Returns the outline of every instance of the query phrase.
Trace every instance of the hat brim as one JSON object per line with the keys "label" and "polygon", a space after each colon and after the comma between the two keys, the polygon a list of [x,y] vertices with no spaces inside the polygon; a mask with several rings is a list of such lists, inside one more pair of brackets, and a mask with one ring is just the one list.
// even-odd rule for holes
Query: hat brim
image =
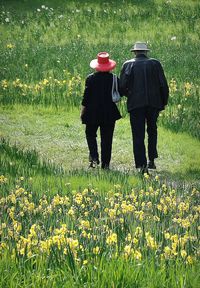
{"label": "hat brim", "polygon": [[113,60],[109,59],[109,62],[104,64],[99,64],[97,59],[95,59],[90,62],[90,67],[97,70],[98,71],[104,72],[113,70],[116,66],[116,62]]}
{"label": "hat brim", "polygon": [[150,49],[136,49],[132,48],[130,51],[132,52],[137,51],[150,51]]}

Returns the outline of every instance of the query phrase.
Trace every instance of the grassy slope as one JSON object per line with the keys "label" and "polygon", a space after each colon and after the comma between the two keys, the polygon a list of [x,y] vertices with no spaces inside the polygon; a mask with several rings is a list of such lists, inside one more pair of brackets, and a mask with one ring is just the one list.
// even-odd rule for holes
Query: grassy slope
{"label": "grassy slope", "polygon": [[[1,128],[0,136],[9,139],[12,144],[16,143],[21,149],[35,149],[43,159],[49,159],[57,165],[61,165],[67,171],[75,169],[85,169],[88,164],[88,155],[87,146],[84,133],[84,127],[79,120],[79,112],[76,108],[74,111],[47,109],[39,107],[35,108],[20,106],[16,106],[11,109],[5,109],[1,108],[0,118]],[[159,132],[158,147],[160,156],[157,161],[158,173],[173,180],[197,180],[200,173],[200,146],[199,141],[183,133],[174,133],[159,127]],[[134,173],[133,167],[132,144],[131,132],[128,117],[117,122],[114,137],[113,146],[112,169]]]}

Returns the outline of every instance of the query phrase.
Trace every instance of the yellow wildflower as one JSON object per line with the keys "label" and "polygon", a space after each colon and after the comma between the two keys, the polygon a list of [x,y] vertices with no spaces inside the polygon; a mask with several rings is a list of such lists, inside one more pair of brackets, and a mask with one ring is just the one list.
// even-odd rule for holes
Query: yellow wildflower
{"label": "yellow wildflower", "polygon": [[87,220],[82,220],[81,219],[80,224],[83,229],[89,229],[90,227],[90,222]]}
{"label": "yellow wildflower", "polygon": [[165,258],[169,258],[169,257],[171,254],[171,250],[169,246],[166,246],[164,249],[164,254]]}
{"label": "yellow wildflower", "polygon": [[144,177],[147,181],[148,180],[150,176],[149,175],[148,173],[144,173]]}
{"label": "yellow wildflower", "polygon": [[177,87],[176,80],[172,78],[169,83],[169,87],[170,93],[171,94],[175,93],[177,91]]}
{"label": "yellow wildflower", "polygon": [[126,257],[130,256],[133,250],[131,247],[131,245],[127,245],[124,247],[124,251],[125,257]]}
{"label": "yellow wildflower", "polygon": [[134,253],[134,258],[137,260],[141,260],[142,259],[142,255],[140,251],[139,250],[135,250]]}
{"label": "yellow wildflower", "polygon": [[68,212],[69,217],[70,216],[74,216],[75,212],[73,208],[74,207],[71,207]]}
{"label": "yellow wildflower", "polygon": [[145,234],[147,245],[150,249],[157,249],[157,244],[155,240],[150,234],[151,233],[147,232]]}
{"label": "yellow wildflower", "polygon": [[164,236],[166,240],[170,239],[170,233],[166,232],[164,235]]}
{"label": "yellow wildflower", "polygon": [[185,258],[187,256],[187,252],[185,250],[181,250],[180,253],[182,258]]}
{"label": "yellow wildflower", "polygon": [[136,226],[135,235],[136,237],[140,237],[142,234],[142,228],[138,226],[137,228]]}
{"label": "yellow wildflower", "polygon": [[192,256],[188,255],[186,259],[186,263],[192,265],[194,262],[194,260]]}
{"label": "yellow wildflower", "polygon": [[109,209],[108,214],[111,219],[114,219],[116,216],[116,210],[114,209]]}
{"label": "yellow wildflower", "polygon": [[115,233],[113,233],[107,237],[106,242],[108,245],[116,244],[117,242],[117,234]]}
{"label": "yellow wildflower", "polygon": [[8,226],[7,225],[6,223],[2,223],[1,226],[2,229],[4,229]]}
{"label": "yellow wildflower", "polygon": [[9,49],[13,49],[15,46],[12,44],[10,43],[5,46]]}
{"label": "yellow wildflower", "polygon": [[97,246],[93,248],[93,253],[95,254],[99,254],[100,252],[100,248]]}

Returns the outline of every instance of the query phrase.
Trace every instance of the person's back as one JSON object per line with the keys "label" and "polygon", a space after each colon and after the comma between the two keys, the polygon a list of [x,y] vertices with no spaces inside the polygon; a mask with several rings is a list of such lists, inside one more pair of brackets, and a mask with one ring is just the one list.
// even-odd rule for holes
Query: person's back
{"label": "person's back", "polygon": [[[167,104],[169,91],[168,86],[163,69],[159,61],[155,59],[149,58],[147,56],[148,49],[146,43],[136,42],[132,50],[136,54],[135,58],[125,62],[123,65],[120,76],[120,88],[122,92],[127,98],[127,109],[130,114],[130,118],[133,140],[133,149],[135,161],[135,166],[144,173],[145,171],[148,172],[147,168],[151,169],[155,169],[154,159],[158,157],[157,148],[157,127],[156,123],[160,111],[164,109]],[[145,138],[145,127],[147,124],[148,142],[148,154],[149,162],[147,166],[146,148],[144,140]]]}
{"label": "person's back", "polygon": [[98,71],[89,75],[86,80],[87,84],[87,89],[85,89],[84,96],[83,105],[87,106],[87,112],[83,120],[84,122],[97,123],[108,123],[112,122],[121,118],[121,116],[116,105],[112,100],[111,94],[113,79],[113,74],[110,72],[104,72]]}
{"label": "person's back", "polygon": [[97,59],[93,59],[90,63],[90,67],[96,70],[96,72],[91,74],[86,78],[84,94],[82,99],[81,120],[83,124],[86,124],[85,134],[89,150],[89,168],[94,168],[98,166],[100,162],[99,157],[97,141],[97,131],[100,127],[101,147],[101,169],[109,169],[110,162],[111,158],[113,134],[116,120],[120,119],[121,117],[120,113],[116,105],[112,100],[112,93],[113,75],[110,71],[114,69],[117,63],[113,60],[109,59],[109,54],[106,52],[101,52],[97,54]]}
{"label": "person's back", "polygon": [[[164,106],[167,104],[168,90],[167,84],[164,75],[162,67],[159,61],[155,59],[149,58],[144,54],[138,53],[135,58],[125,62],[122,69],[121,85],[123,90],[126,89],[128,98],[127,101],[127,105],[128,111],[137,108],[147,106],[158,108],[159,110],[163,110]],[[124,84],[126,88],[124,89]]]}

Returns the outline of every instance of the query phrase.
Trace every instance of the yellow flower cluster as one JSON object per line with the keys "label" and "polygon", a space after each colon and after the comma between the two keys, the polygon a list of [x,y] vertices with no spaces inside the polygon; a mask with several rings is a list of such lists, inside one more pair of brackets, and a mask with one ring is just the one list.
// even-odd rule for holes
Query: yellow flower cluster
{"label": "yellow flower cluster", "polygon": [[177,85],[176,80],[172,78],[169,83],[169,90],[170,94],[174,94],[177,90]]}
{"label": "yellow flower cluster", "polygon": [[193,86],[192,83],[187,82],[184,84],[185,96],[187,97],[191,96],[191,91]]}
{"label": "yellow flower cluster", "polygon": [[[68,73],[67,74],[67,78],[65,79],[59,79],[53,78],[50,76],[47,78],[42,79],[42,80],[37,83],[33,84],[34,83],[24,83],[21,79],[17,78],[13,81],[10,81],[4,78],[1,82],[1,86],[4,91],[8,90],[8,92],[13,90],[14,88],[15,93],[18,92],[23,96],[28,95],[26,94],[30,93],[34,95],[43,91],[45,91],[45,93],[50,93],[54,91],[56,89],[58,89],[64,92],[66,91],[66,95],[70,96],[74,93],[78,93],[80,89],[82,83],[82,79],[79,75],[75,76],[73,76]],[[29,69],[29,68],[28,64],[25,64],[24,68],[25,70]]]}
{"label": "yellow flower cluster", "polygon": [[112,233],[107,237],[106,242],[108,245],[116,244],[117,242],[117,234],[116,233]]}
{"label": "yellow flower cluster", "polygon": [[[18,185],[7,194],[6,189],[9,180],[1,174],[0,181],[2,191],[1,195],[7,195],[0,198],[0,215],[2,215],[0,225],[0,254],[9,253],[14,260],[20,257],[51,257],[52,253],[60,255],[59,257],[73,257],[77,263],[90,262],[92,257],[98,257],[101,251],[108,252],[112,257],[119,256],[136,261],[140,261],[149,255],[153,255],[163,260],[177,258],[187,264],[193,264],[198,256],[198,236],[199,226],[198,222],[200,209],[195,200],[200,192],[195,188],[185,196],[181,195],[156,179],[147,179],[145,189],[138,190],[134,189],[123,194],[121,187],[111,191],[104,197],[94,189],[85,189],[81,192],[72,191],[68,196],[56,194],[51,198],[44,194],[40,199],[36,194]],[[17,183],[21,184],[26,180],[21,176]],[[89,255],[87,260],[85,255]]]}
{"label": "yellow flower cluster", "polygon": [[9,43],[5,46],[9,49],[12,49],[16,46],[11,43]]}
{"label": "yellow flower cluster", "polygon": [[0,184],[7,183],[8,180],[4,175],[0,175]]}

